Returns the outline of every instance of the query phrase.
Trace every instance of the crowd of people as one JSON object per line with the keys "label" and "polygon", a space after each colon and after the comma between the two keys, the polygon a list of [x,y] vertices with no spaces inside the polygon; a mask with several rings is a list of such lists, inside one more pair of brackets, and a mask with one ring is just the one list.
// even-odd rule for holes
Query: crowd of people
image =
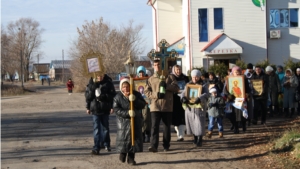
{"label": "crowd of people", "polygon": [[[197,147],[202,147],[203,137],[212,138],[214,126],[216,123],[218,127],[218,137],[222,139],[224,129],[223,122],[224,118],[228,118],[231,124],[230,130],[235,134],[240,133],[239,129],[246,133],[247,126],[254,125],[260,124],[265,125],[267,121],[268,110],[269,112],[269,117],[278,116],[293,117],[296,113],[300,115],[299,107],[298,105],[299,101],[297,96],[300,92],[300,68],[297,68],[296,73],[289,69],[283,70],[283,66],[278,66],[276,71],[270,65],[264,69],[259,66],[253,66],[250,62],[247,66],[247,69],[243,75],[242,70],[237,65],[228,71],[228,77],[243,77],[244,90],[242,92],[238,87],[238,82],[233,82],[234,86],[230,89],[226,78],[217,77],[214,72],[209,72],[206,76],[196,69],[192,70],[190,79],[181,72],[181,67],[178,65],[173,66],[169,74],[165,77],[159,73],[161,70],[159,60],[154,60],[153,65],[154,75],[146,75],[146,69],[141,65],[137,71],[137,77],[148,77],[145,88],[141,91],[134,91],[130,94],[130,82],[128,78],[123,78],[120,82],[120,91],[116,92],[111,78],[104,74],[98,74],[95,83],[91,77],[86,89],[86,113],[93,115],[93,124],[94,146],[91,153],[98,156],[102,147],[107,151],[111,151],[110,143],[109,124],[109,115],[115,112],[117,125],[116,150],[119,155],[119,160],[124,163],[127,159],[128,164],[135,165],[135,152],[143,152],[143,143],[151,142],[148,151],[155,153],[158,152],[159,140],[159,129],[162,120],[163,130],[162,144],[164,151],[169,151],[171,139],[171,125],[173,125],[177,134],[177,141],[184,141],[185,134],[194,136],[192,143]],[[200,92],[192,100],[186,93],[190,85],[197,88],[201,86]],[[258,80],[262,81],[262,88],[260,94],[255,94],[254,87],[251,82],[253,80]],[[178,82],[185,85],[183,91],[178,87]],[[132,140],[131,133],[131,127],[134,127],[134,140]],[[241,101],[243,106],[238,106],[237,101]],[[130,125],[133,118],[134,120],[134,126]],[[208,119],[207,130],[206,129],[206,119]],[[129,109],[132,105],[134,110]]]}

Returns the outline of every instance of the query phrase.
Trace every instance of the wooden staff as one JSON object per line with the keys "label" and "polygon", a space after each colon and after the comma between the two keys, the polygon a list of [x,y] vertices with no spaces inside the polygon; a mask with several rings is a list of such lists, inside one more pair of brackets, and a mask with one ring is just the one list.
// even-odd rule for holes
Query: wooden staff
{"label": "wooden staff", "polygon": [[[134,132],[134,117],[131,117],[131,139],[132,145],[133,147],[135,143]],[[133,79],[130,75],[130,95],[133,95]],[[130,110],[133,111],[134,111],[133,101],[130,101]]]}

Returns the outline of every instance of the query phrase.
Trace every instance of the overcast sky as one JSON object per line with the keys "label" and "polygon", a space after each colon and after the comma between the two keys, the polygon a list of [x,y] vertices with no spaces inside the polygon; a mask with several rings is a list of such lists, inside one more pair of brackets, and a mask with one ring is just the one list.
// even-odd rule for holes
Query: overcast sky
{"label": "overcast sky", "polygon": [[96,20],[103,16],[104,22],[110,22],[113,26],[117,26],[128,23],[129,20],[134,20],[135,24],[143,24],[144,27],[141,33],[146,43],[144,44],[145,50],[143,55],[145,55],[153,48],[152,45],[153,40],[152,35],[152,17],[151,6],[147,6],[147,0],[1,0],[1,24],[5,30],[8,23],[17,21],[20,18],[32,18],[40,23],[40,28],[46,29],[42,35],[44,42],[40,50],[44,53],[44,57],[40,62],[50,63],[51,60],[62,60],[62,50],[64,50],[64,58],[68,60],[68,52],[71,40],[76,39],[77,35],[76,27],[80,27],[87,21]]}

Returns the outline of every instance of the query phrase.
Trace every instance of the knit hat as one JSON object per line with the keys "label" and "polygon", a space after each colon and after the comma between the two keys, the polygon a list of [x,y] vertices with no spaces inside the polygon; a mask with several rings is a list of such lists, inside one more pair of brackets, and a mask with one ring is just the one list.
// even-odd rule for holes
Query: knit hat
{"label": "knit hat", "polygon": [[191,75],[193,77],[197,76],[195,77],[200,77],[201,76],[201,72],[199,70],[196,69],[192,70]]}
{"label": "knit hat", "polygon": [[248,63],[247,65],[247,69],[253,69],[253,64],[252,63]]}
{"label": "knit hat", "polygon": [[211,88],[209,91],[209,93],[217,92],[216,88]]}
{"label": "knit hat", "polygon": [[130,84],[130,80],[128,78],[124,78],[120,81],[119,88],[122,93],[122,85],[124,82],[128,82],[126,83]]}
{"label": "knit hat", "polygon": [[273,71],[273,68],[271,66],[267,66],[265,70],[267,71],[265,72],[269,72]]}
{"label": "knit hat", "polygon": [[241,71],[241,68],[237,66],[234,66],[232,69],[231,73],[232,71],[232,73],[236,71],[236,70]]}

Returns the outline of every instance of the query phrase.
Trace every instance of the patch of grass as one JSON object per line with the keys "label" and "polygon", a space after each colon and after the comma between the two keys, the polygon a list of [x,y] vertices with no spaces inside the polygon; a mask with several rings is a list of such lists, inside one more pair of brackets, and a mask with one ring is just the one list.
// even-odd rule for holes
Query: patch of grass
{"label": "patch of grass", "polygon": [[300,139],[299,125],[298,128],[294,128],[290,130],[285,132],[282,137],[278,139],[275,141],[275,145],[274,148],[278,150],[278,149],[281,150],[289,151],[289,150],[293,149],[294,144],[296,139]]}
{"label": "patch of grass", "polygon": [[300,159],[300,144],[298,141],[298,143],[294,145],[294,151],[292,153],[294,157]]}
{"label": "patch of grass", "polygon": [[10,96],[21,95],[25,94],[25,92],[22,88],[21,86],[12,85],[8,84],[4,84],[2,85],[1,86],[1,96]]}

